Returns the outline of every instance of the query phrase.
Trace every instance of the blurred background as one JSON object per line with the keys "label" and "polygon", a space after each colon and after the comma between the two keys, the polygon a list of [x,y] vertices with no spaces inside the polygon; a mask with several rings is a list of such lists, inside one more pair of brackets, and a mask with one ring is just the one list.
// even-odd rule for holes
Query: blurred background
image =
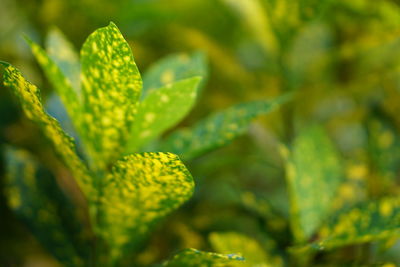
{"label": "blurred background", "polygon": [[[48,29],[57,26],[78,49],[90,33],[112,21],[116,23],[131,46],[139,69],[143,72],[153,63],[171,53],[201,51],[205,53],[209,66],[208,79],[196,106],[180,126],[190,125],[209,114],[244,101],[270,98],[291,91],[297,92],[294,99],[279,110],[255,121],[245,135],[237,139],[231,144],[187,163],[197,185],[195,196],[157,229],[150,239],[149,244],[138,256],[138,263],[145,265],[167,258],[176,249],[188,247],[210,250],[208,234],[215,231],[236,231],[255,238],[266,246],[274,246],[279,255],[290,245],[292,239],[288,226],[288,199],[284,178],[284,164],[278,149],[281,143],[290,145],[299,129],[311,124],[323,125],[339,151],[343,162],[345,181],[340,189],[337,203],[353,204],[361,201],[399,193],[400,143],[400,1],[390,0],[200,0],[0,0],[0,59],[11,63],[22,71],[28,79],[41,88],[44,100],[53,90],[44,76],[23,39],[24,34],[43,45]],[[0,199],[0,266],[58,266],[23,225],[13,216],[2,193]],[[24,118],[9,91],[0,84],[0,146],[11,144],[28,149],[43,159],[51,160],[49,146],[38,129]],[[400,264],[400,244],[392,244],[390,249],[378,253],[375,247],[349,247],[321,257],[320,262],[345,262],[352,254],[360,265],[387,260]],[[0,189],[4,179],[4,165],[0,159]]]}

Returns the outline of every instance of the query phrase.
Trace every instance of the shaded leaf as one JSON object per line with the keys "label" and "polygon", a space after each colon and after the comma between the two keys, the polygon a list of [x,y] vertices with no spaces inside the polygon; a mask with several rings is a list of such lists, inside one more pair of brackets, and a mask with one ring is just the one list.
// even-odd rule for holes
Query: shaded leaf
{"label": "shaded leaf", "polygon": [[7,173],[6,182],[6,194],[10,207],[49,252],[62,263],[68,266],[85,266],[85,262],[88,258],[88,244],[83,242],[82,235],[82,226],[73,210],[74,208],[57,185],[54,177],[49,172],[45,170],[26,152],[19,150],[15,150],[8,148],[5,155]]}
{"label": "shaded leaf", "polygon": [[136,111],[138,101],[142,85],[140,74],[137,68],[130,48],[115,24],[111,23],[106,27],[97,30],[88,37],[83,46],[81,52],[81,63],[82,93],[84,109],[84,115],[83,140],[88,154],[92,157],[91,166],[100,170],[104,170],[108,165],[119,157],[127,140]]}
{"label": "shaded leaf", "polygon": [[294,142],[291,154],[287,161],[286,172],[291,208],[291,227],[297,241],[304,241],[311,236],[326,218],[330,211],[332,201],[341,182],[342,172],[337,152],[332,143],[322,128],[315,126],[303,130],[296,138]]}
{"label": "shaded leaf", "polygon": [[86,167],[77,155],[73,139],[64,132],[57,121],[46,113],[41,102],[39,89],[35,86],[27,81],[17,69],[6,63],[2,64],[6,66],[4,74],[4,84],[12,89],[13,93],[17,96],[24,112],[27,117],[34,122],[41,128],[45,135],[51,142],[55,150],[73,174],[81,189],[89,199],[93,198],[95,195],[91,177]]}
{"label": "shaded leaf", "polygon": [[205,267],[220,266],[218,267],[227,266],[231,266],[231,264],[240,261],[244,261],[244,258],[239,256],[235,254],[226,255],[210,252],[205,252],[190,248],[191,249],[186,249],[177,254],[170,260],[165,262],[163,266],[170,267]]}
{"label": "shaded leaf", "polygon": [[273,255],[272,247],[267,255],[267,250],[265,249],[255,240],[242,234],[233,232],[226,232],[224,233],[211,233],[209,239],[212,246],[217,252],[225,254],[234,253],[242,256],[247,260],[240,265],[247,266],[283,266],[283,262],[281,258],[277,255]]}
{"label": "shaded leaf", "polygon": [[46,50],[48,55],[59,68],[63,74],[67,79],[76,92],[79,97],[80,93],[80,68],[79,55],[75,50],[73,46],[66,38],[61,31],[56,28],[52,28],[49,32],[47,36],[46,43]]}
{"label": "shaded leaf", "polygon": [[205,55],[201,52],[196,52],[191,54],[182,54],[184,53],[170,55],[158,61],[148,69],[145,73],[143,77],[143,97],[145,97],[154,90],[159,88],[164,87],[168,84],[173,83],[179,80],[190,78],[197,76],[203,77],[203,84],[207,76],[207,65]]}
{"label": "shaded leaf", "polygon": [[167,86],[151,92],[149,94],[139,105],[137,114],[132,129],[130,138],[127,147],[127,151],[131,153],[141,146],[145,144],[149,141],[157,137],[165,131],[173,126],[186,116],[193,106],[196,100],[198,85],[201,79],[200,76],[183,80],[167,85]]}
{"label": "shaded leaf", "polygon": [[339,213],[333,218],[327,224],[323,226],[319,232],[319,240],[311,245],[313,248],[322,249],[330,249],[347,245],[374,241],[376,240],[400,237],[400,197],[386,197],[377,201],[371,201],[363,203]]}
{"label": "shaded leaf", "polygon": [[236,137],[244,133],[252,120],[258,116],[272,111],[281,104],[289,100],[290,95],[285,95],[270,101],[255,101],[236,105],[218,113],[214,114],[199,122],[193,127],[189,129],[185,129],[175,132],[166,138],[161,147],[161,151],[169,151],[179,155],[186,160],[193,158],[211,150],[222,146],[231,142]]}
{"label": "shaded leaf", "polygon": [[130,248],[136,248],[152,228],[156,222],[177,208],[184,202],[189,199],[193,192],[194,183],[192,177],[189,172],[177,156],[170,153],[145,153],[130,155],[117,162],[104,182],[104,193],[100,200],[99,228],[98,232],[107,241],[111,251],[111,255],[114,260],[122,256],[125,251]]}

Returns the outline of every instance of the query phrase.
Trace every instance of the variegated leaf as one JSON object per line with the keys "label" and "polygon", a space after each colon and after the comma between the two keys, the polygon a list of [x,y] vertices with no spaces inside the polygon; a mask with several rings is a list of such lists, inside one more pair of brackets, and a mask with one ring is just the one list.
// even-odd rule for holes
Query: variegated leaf
{"label": "variegated leaf", "polygon": [[210,252],[205,252],[194,249],[186,249],[177,254],[169,261],[165,262],[163,266],[168,267],[215,267],[232,266],[231,264],[238,262],[243,262],[244,258],[235,254],[231,254],[227,255]]}
{"label": "variegated leaf", "polygon": [[114,161],[119,158],[130,132],[142,86],[140,74],[137,68],[130,48],[115,24],[111,23],[106,27],[97,30],[88,37],[83,46],[81,52],[81,63],[82,93],[84,109],[84,116],[83,139],[87,152],[92,157],[91,166],[98,170],[104,170]]}
{"label": "variegated leaf", "polygon": [[140,104],[135,119],[127,147],[127,151],[131,153],[135,152],[140,146],[157,137],[165,131],[173,126],[186,116],[193,106],[196,100],[198,85],[200,81],[200,77],[194,77],[169,84],[165,87],[151,92]]}
{"label": "variegated leaf", "polygon": [[317,229],[327,217],[330,211],[333,199],[342,180],[342,172],[338,154],[335,148],[323,129],[319,127],[315,126],[303,130],[295,139],[292,150],[287,160],[286,172],[291,208],[291,225],[293,233],[297,241],[300,242],[307,240]]}
{"label": "variegated leaf", "polygon": [[1,63],[5,66],[4,79],[4,84],[12,89],[12,90],[19,100],[19,101],[26,116],[40,127],[46,136],[51,142],[55,150],[70,170],[74,176],[83,192],[89,200],[96,196],[93,186],[93,182],[91,177],[87,168],[77,155],[73,139],[64,132],[57,121],[46,113],[41,102],[39,89],[24,78],[20,72],[20,71],[7,63]]}
{"label": "variegated leaf", "polygon": [[117,162],[104,182],[104,190],[100,202],[99,225],[98,232],[107,242],[111,251],[111,256],[114,261],[123,255],[127,250],[136,248],[152,228],[156,222],[177,208],[183,203],[190,198],[193,192],[194,183],[192,177],[189,172],[177,156],[170,153],[144,153],[130,155]]}
{"label": "variegated leaf", "polygon": [[46,50],[48,55],[59,68],[63,74],[67,79],[75,91],[80,97],[80,68],[79,55],[75,50],[73,46],[66,38],[61,31],[56,28],[52,28],[49,32],[47,36],[46,43]]}
{"label": "variegated leaf", "polygon": [[203,83],[205,82],[207,75],[207,65],[205,55],[201,52],[196,52],[191,54],[176,54],[170,55],[158,61],[148,69],[145,73],[143,77],[143,97],[145,97],[151,92],[156,89],[164,87],[169,84],[180,80],[189,78],[199,76],[203,78]]}
{"label": "variegated leaf", "polygon": [[212,246],[217,252],[225,254],[234,253],[242,256],[247,260],[240,265],[245,266],[254,267],[258,266],[260,267],[275,266],[283,266],[284,262],[280,256],[273,252],[274,247],[264,248],[255,240],[249,237],[239,233],[231,232],[227,232],[225,233],[211,233],[209,239]]}
{"label": "variegated leaf", "polygon": [[366,202],[353,207],[339,213],[331,220],[320,229],[318,241],[312,244],[312,248],[323,249],[331,249],[348,245],[362,243],[391,238],[400,238],[400,197],[386,197],[376,201]]}
{"label": "variegated leaf", "polygon": [[210,116],[198,123],[193,128],[180,130],[168,136],[161,146],[161,151],[169,151],[174,153],[187,160],[193,158],[211,150],[222,146],[229,143],[236,137],[244,133],[253,119],[260,115],[269,113],[281,104],[287,101],[291,95],[285,95],[270,101],[257,101],[239,104],[229,108],[223,111]]}
{"label": "variegated leaf", "polygon": [[5,154],[5,159],[7,174],[5,188],[5,192],[10,207],[49,252],[62,263],[68,266],[86,266],[89,255],[89,245],[84,240],[83,230],[82,225],[79,221],[72,205],[62,192],[58,187],[54,177],[49,172],[44,169],[25,151],[8,148]]}

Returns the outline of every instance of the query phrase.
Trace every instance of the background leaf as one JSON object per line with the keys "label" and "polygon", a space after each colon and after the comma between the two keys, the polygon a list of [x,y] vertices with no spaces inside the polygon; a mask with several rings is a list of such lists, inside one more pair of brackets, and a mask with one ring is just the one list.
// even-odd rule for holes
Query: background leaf
{"label": "background leaf", "polygon": [[244,263],[238,264],[244,266],[278,266],[283,266],[283,260],[278,255],[274,255],[272,249],[274,248],[269,248],[270,251],[268,251],[261,246],[257,241],[245,235],[238,233],[233,232],[229,232],[219,233],[215,232],[210,234],[209,239],[212,246],[217,252],[225,254],[235,253],[242,256],[246,259]]}
{"label": "background leaf", "polygon": [[130,248],[136,248],[153,227],[155,223],[175,209],[190,198],[193,192],[194,183],[192,177],[189,172],[177,156],[170,153],[145,153],[130,155],[119,161],[114,166],[112,171],[107,177],[104,183],[104,191],[100,201],[101,208],[99,218],[99,227],[98,232],[108,243],[112,259],[115,260],[123,255]]}
{"label": "background leaf", "polygon": [[194,77],[169,84],[165,87],[151,92],[148,95],[139,105],[137,114],[132,128],[131,133],[127,147],[128,147],[127,151],[131,153],[135,152],[140,146],[157,137],[169,128],[173,126],[186,116],[193,106],[196,99],[199,82],[201,81],[200,77]]}
{"label": "background leaf", "polygon": [[143,76],[143,90],[142,97],[146,97],[151,92],[156,89],[164,87],[168,84],[184,79],[191,78],[197,76],[201,76],[203,79],[202,83],[204,84],[207,78],[207,64],[205,56],[202,52],[195,52],[191,54],[186,54],[182,53],[169,55],[163,58],[152,65],[150,67]]}
{"label": "background leaf", "polygon": [[289,94],[270,101],[255,101],[236,105],[218,113],[214,114],[199,122],[190,129],[179,130],[168,136],[161,146],[161,151],[169,151],[179,155],[186,160],[193,158],[211,150],[220,147],[229,143],[236,137],[244,133],[252,120],[258,116],[273,111],[276,107],[285,102],[290,98]]}
{"label": "background leaf", "polygon": [[312,247],[319,249],[331,249],[352,244],[362,243],[391,238],[400,238],[400,228],[399,224],[400,220],[400,197],[386,197],[379,200],[366,202],[341,212],[340,212],[325,225],[323,226],[319,232],[319,240],[313,243]]}
{"label": "background leaf", "polygon": [[294,236],[298,242],[304,241],[309,238],[317,229],[329,214],[333,199],[340,184],[342,179],[342,172],[337,152],[329,138],[323,129],[316,126],[305,129],[301,131],[294,141],[292,151],[287,162],[286,172],[291,208],[291,225]]}
{"label": "background leaf", "polygon": [[203,267],[214,266],[219,267],[226,266],[230,266],[231,263],[235,263],[237,261],[244,261],[244,258],[234,254],[229,255],[225,255],[216,253],[209,252],[205,252],[194,249],[186,249],[175,255],[172,259],[166,262],[163,266],[170,267],[185,267],[183,266],[192,267]]}
{"label": "background leaf", "polygon": [[82,92],[84,108],[84,119],[83,140],[86,146],[86,150],[91,156],[91,166],[99,170],[104,170],[115,160],[119,157],[126,142],[130,132],[142,86],[140,74],[137,68],[130,48],[115,24],[111,23],[106,27],[98,29],[88,37],[83,46],[81,51],[82,85]]}
{"label": "background leaf", "polygon": [[5,155],[7,172],[6,189],[6,193],[10,207],[23,222],[27,225],[30,230],[47,250],[62,263],[68,266],[86,266],[89,251],[89,247],[88,243],[84,242],[82,225],[79,221],[72,205],[59,188],[53,176],[39,165],[28,153],[21,150],[16,150],[8,148]]}

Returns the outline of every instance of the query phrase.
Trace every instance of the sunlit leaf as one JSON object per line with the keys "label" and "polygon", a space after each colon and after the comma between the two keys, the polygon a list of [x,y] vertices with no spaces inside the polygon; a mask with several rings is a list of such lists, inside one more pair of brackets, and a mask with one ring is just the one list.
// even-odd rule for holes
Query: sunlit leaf
{"label": "sunlit leaf", "polygon": [[272,111],[281,104],[287,101],[291,95],[286,95],[270,101],[257,101],[239,104],[229,108],[221,112],[214,114],[199,122],[193,128],[180,130],[170,135],[163,143],[161,149],[163,151],[169,151],[179,155],[185,159],[191,159],[213,149],[220,147],[231,142],[236,137],[244,133],[252,120],[258,116]]}
{"label": "sunlit leaf", "polygon": [[147,96],[150,92],[156,89],[164,87],[169,84],[175,82],[179,80],[185,79],[197,76],[201,76],[204,82],[207,76],[207,65],[205,57],[203,53],[199,52],[197,52],[190,54],[176,54],[170,55],[164,58],[157,62],[148,69],[143,76],[143,97]]}
{"label": "sunlit leaf", "polygon": [[179,253],[174,256],[171,260],[165,262],[163,266],[168,267],[209,267],[213,266],[217,267],[230,266],[238,261],[244,262],[244,258],[235,254],[226,255],[210,252],[205,252],[194,249],[185,249]]}
{"label": "sunlit leaf", "polygon": [[322,128],[315,126],[301,131],[299,135],[295,139],[291,153],[287,161],[286,174],[291,207],[291,225],[293,233],[297,241],[304,241],[311,236],[326,218],[330,211],[332,201],[341,182],[342,172],[337,152],[331,141]]}
{"label": "sunlit leaf", "polygon": [[82,227],[78,220],[71,204],[58,187],[54,178],[49,172],[44,169],[26,152],[19,150],[15,150],[8,148],[5,154],[5,160],[7,173],[6,182],[6,195],[10,207],[49,252],[56,258],[67,266],[85,266],[85,263],[88,258],[88,244],[83,242],[82,235]]}
{"label": "sunlit leaf", "polygon": [[100,170],[104,170],[108,165],[119,157],[127,140],[136,111],[142,85],[140,74],[137,68],[130,48],[115,24],[111,23],[106,27],[97,30],[89,36],[83,45],[81,52],[82,86],[82,93],[84,109],[84,115],[83,139],[87,152],[92,157],[91,166]]}
{"label": "sunlit leaf", "polygon": [[80,68],[79,55],[75,50],[73,46],[66,38],[61,31],[56,28],[52,28],[49,32],[47,36],[46,43],[46,50],[48,55],[59,68],[63,74],[75,90],[78,95],[80,95]]}
{"label": "sunlit leaf", "polygon": [[273,253],[272,248],[268,248],[268,252],[266,248],[264,248],[255,240],[242,234],[233,232],[228,232],[224,233],[212,233],[209,238],[212,246],[216,251],[220,253],[227,254],[234,253],[242,256],[247,260],[240,265],[245,266],[258,266],[262,267],[273,266],[283,266],[283,260],[277,255],[271,254]]}
{"label": "sunlit leaf", "polygon": [[129,248],[136,248],[152,228],[156,222],[177,208],[184,202],[189,199],[193,192],[194,183],[192,177],[186,168],[176,155],[169,153],[145,153],[130,155],[117,162],[110,175],[106,177],[104,184],[104,191],[100,201],[99,227],[98,232],[108,242],[111,252],[112,259],[117,259]]}
{"label": "sunlit leaf", "polygon": [[323,249],[330,249],[342,246],[353,244],[369,242],[382,239],[395,238],[400,238],[400,228],[399,224],[400,220],[400,197],[386,197],[377,201],[372,201],[365,203],[363,203],[339,213],[323,227],[319,232],[319,240],[312,244],[312,248]]}
{"label": "sunlit leaf", "polygon": [[[28,39],[27,40],[33,53],[39,64],[42,68],[48,79],[58,94],[67,111],[69,116],[72,120],[77,131],[81,132],[82,112],[81,100],[79,94],[78,88],[73,88],[74,81],[69,80],[64,72],[65,68],[64,65],[62,68],[56,64],[61,60],[58,59],[54,60],[55,57],[50,57],[40,46]],[[63,53],[61,50],[59,53]],[[79,68],[77,71],[79,72]]]}
{"label": "sunlit leaf", "polygon": [[128,152],[135,152],[136,149],[142,145],[158,136],[163,132],[177,123],[190,111],[194,104],[197,96],[198,85],[201,79],[198,77],[183,80],[170,84],[163,88],[150,92],[146,98],[140,103],[136,117],[132,129],[131,134],[127,148]]}
{"label": "sunlit leaf", "polygon": [[40,92],[38,88],[27,81],[17,69],[6,63],[1,63],[6,66],[4,74],[4,84],[12,89],[12,90],[19,100],[23,110],[26,116],[40,127],[46,136],[51,142],[55,150],[73,174],[79,185],[82,190],[89,199],[95,196],[95,192],[93,186],[91,177],[86,167],[77,155],[73,139],[66,134],[55,119],[47,114],[43,108],[40,97]]}

